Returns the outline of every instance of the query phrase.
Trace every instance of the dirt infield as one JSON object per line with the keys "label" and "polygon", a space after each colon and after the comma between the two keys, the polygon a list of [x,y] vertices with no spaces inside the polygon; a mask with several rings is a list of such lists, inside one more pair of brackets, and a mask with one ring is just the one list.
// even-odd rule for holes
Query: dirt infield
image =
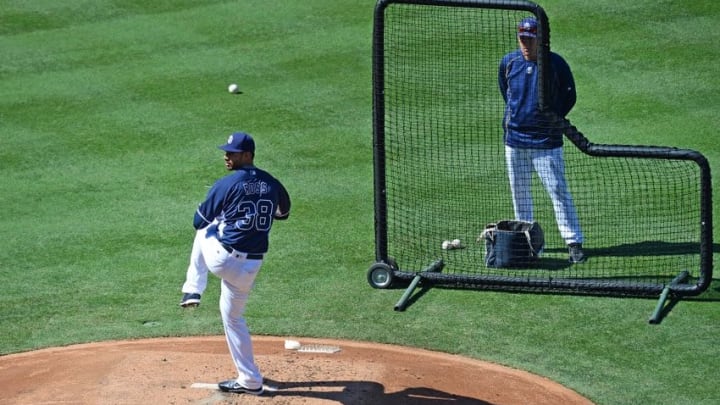
{"label": "dirt infield", "polygon": [[552,381],[529,373],[463,357],[404,347],[349,341],[322,339],[294,339],[316,350],[334,346],[341,349],[335,353],[302,352],[285,349],[285,337],[253,337],[256,360],[265,376],[269,390],[261,397],[223,393],[208,387],[213,383],[234,377],[234,371],[223,336],[207,337],[154,339],[84,344],[9,355],[0,357],[0,403],[5,404],[351,404],[566,404],[592,404],[589,400]]}

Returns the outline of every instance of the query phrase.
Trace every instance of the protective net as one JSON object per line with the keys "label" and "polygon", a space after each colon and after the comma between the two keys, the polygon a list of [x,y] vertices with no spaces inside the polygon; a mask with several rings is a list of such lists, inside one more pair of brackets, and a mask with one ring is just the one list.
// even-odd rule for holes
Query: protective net
{"label": "protective net", "polygon": [[[654,294],[685,269],[695,278],[701,277],[704,245],[707,235],[703,214],[703,167],[696,162],[698,155],[669,148],[596,146],[576,132],[572,143],[566,138],[564,152],[566,177],[585,237],[584,248],[589,260],[579,265],[568,262],[568,249],[558,230],[552,203],[535,173],[532,179],[534,218],[544,229],[545,247],[540,259],[531,266],[498,269],[485,267],[485,241],[476,241],[488,223],[515,218],[505,161],[502,122],[505,104],[498,88],[498,64],[504,55],[517,48],[516,23],[532,13],[512,8],[519,2],[496,2],[495,7],[480,6],[471,1],[411,2],[386,2],[376,16],[374,81],[375,90],[376,205],[378,260],[396,262],[400,272],[415,273],[440,259],[445,263],[442,272],[428,276],[438,281],[489,287],[587,289]],[[461,249],[443,249],[443,241],[461,240]]]}

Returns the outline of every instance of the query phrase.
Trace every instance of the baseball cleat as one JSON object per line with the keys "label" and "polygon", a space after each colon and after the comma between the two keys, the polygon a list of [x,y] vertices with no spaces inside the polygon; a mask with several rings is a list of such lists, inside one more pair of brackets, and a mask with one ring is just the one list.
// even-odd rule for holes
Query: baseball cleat
{"label": "baseball cleat", "polygon": [[181,301],[179,305],[184,308],[189,307],[196,307],[200,305],[201,296],[200,294],[190,293],[185,293],[183,296]]}
{"label": "baseball cleat", "polygon": [[570,263],[576,264],[585,262],[587,258],[584,253],[582,248],[582,244],[576,243],[572,243],[568,245],[569,253],[569,259]]}
{"label": "baseball cleat", "polygon": [[264,391],[264,387],[262,386],[256,389],[252,389],[244,387],[235,380],[229,380],[218,383],[219,389],[224,392],[237,393],[243,393],[253,395],[261,395]]}

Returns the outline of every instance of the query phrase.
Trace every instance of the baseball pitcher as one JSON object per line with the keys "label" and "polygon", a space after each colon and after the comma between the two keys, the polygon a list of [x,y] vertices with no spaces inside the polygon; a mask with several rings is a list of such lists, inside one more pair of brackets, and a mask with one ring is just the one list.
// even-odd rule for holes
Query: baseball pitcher
{"label": "baseball pitcher", "polygon": [[220,310],[228,346],[238,373],[238,378],[218,383],[221,391],[259,395],[263,393],[263,378],[254,360],[251,338],[244,317],[245,305],[268,248],[270,231],[274,220],[284,220],[288,218],[291,204],[287,190],[280,182],[267,172],[254,166],[255,142],[249,134],[238,132],[232,134],[225,145],[218,146],[224,152],[225,167],[232,173],[218,180],[210,189],[204,202],[200,204],[194,216],[194,225],[196,232],[185,282],[182,288],[183,297],[179,305],[183,307],[197,306],[206,287],[208,271],[221,278]]}

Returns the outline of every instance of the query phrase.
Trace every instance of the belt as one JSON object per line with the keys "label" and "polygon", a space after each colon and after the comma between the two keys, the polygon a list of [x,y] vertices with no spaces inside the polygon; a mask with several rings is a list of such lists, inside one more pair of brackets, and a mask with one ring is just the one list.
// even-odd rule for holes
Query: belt
{"label": "belt", "polygon": [[[258,254],[248,253],[244,255],[246,259],[253,260],[262,260],[264,256],[263,254]],[[244,254],[238,251],[237,251],[231,247],[221,243],[222,248],[231,254],[234,252],[241,253],[239,254]]]}

